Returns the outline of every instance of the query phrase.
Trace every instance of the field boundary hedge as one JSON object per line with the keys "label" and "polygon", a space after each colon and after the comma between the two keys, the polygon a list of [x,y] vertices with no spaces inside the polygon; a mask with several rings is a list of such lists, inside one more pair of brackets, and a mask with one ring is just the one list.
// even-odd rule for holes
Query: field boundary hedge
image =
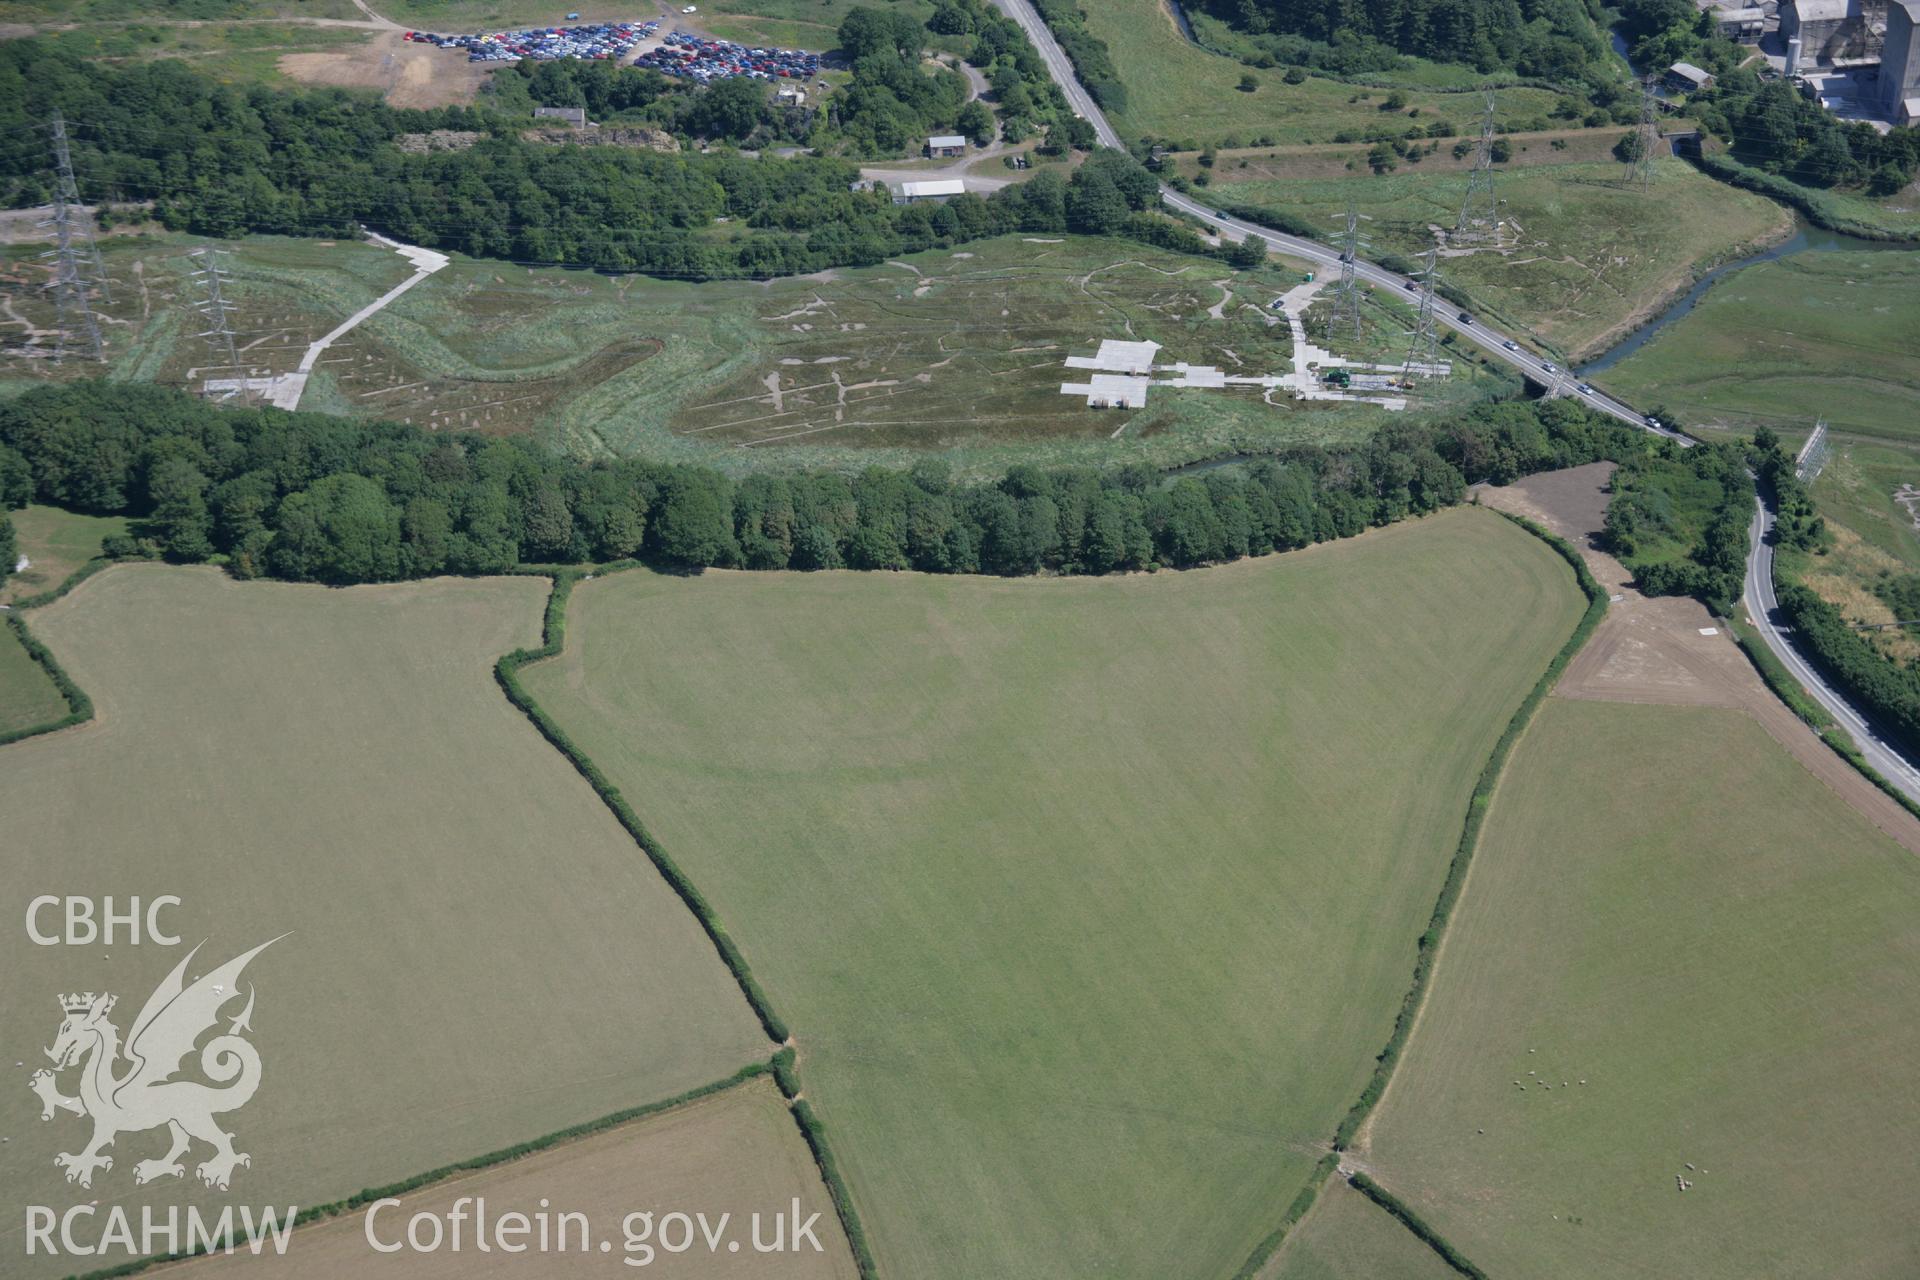
{"label": "field boundary hedge", "polygon": [[8,731],[0,731],[0,746],[65,729],[92,720],[94,712],[90,698],[69,676],[47,648],[32,633],[17,612],[9,612],[6,622],[31,661],[41,668],[67,703],[68,714],[52,721]]}
{"label": "field boundary hedge", "polygon": [[[733,1088],[772,1071],[769,1061],[753,1061],[732,1075],[659,1101],[624,1109],[500,1149],[451,1163],[383,1186],[364,1189],[342,1199],[300,1209],[293,1220],[294,1228],[334,1218],[375,1201],[412,1192],[459,1174],[477,1171],[506,1163],[643,1118],[670,1110]],[[102,1280],[139,1273],[151,1267],[195,1257],[214,1249],[196,1249],[143,1258],[82,1274],[76,1280]]]}
{"label": "field boundary hedge", "polygon": [[1358,1099],[1338,1127],[1332,1144],[1335,1151],[1344,1151],[1383,1095],[1424,1001],[1438,949],[1463,886],[1496,785],[1514,745],[1569,662],[1590,637],[1607,609],[1607,596],[1572,545],[1529,520],[1500,511],[1501,515],[1545,542],[1569,564],[1589,604],[1575,628],[1518,707],[1491,752],[1470,797],[1462,833],[1427,928],[1418,940],[1413,978],[1385,1048],[1377,1057],[1376,1069]]}
{"label": "field boundary hedge", "polygon": [[1488,1280],[1486,1274],[1462,1254],[1409,1206],[1364,1172],[1357,1171],[1348,1179],[1350,1185],[1397,1219],[1453,1269],[1472,1280]]}
{"label": "field boundary hedge", "polygon": [[[1476,782],[1461,835],[1429,923],[1419,940],[1413,979],[1385,1048],[1377,1057],[1375,1070],[1360,1097],[1339,1124],[1331,1148],[1288,1208],[1279,1225],[1257,1245],[1232,1280],[1252,1280],[1271,1259],[1293,1227],[1305,1216],[1339,1162],[1339,1158],[1384,1092],[1422,1004],[1437,949],[1463,885],[1493,791],[1513,745],[1566,666],[1591,635],[1606,611],[1607,597],[1573,546],[1525,518],[1498,512],[1546,543],[1569,564],[1588,603],[1583,615],[1513,715]],[[1462,1273],[1485,1279],[1428,1227],[1408,1210],[1402,1213],[1381,1202]]]}
{"label": "field boundary hedge", "polygon": [[712,907],[688,877],[655,840],[618,789],[523,687],[517,673],[526,664],[558,655],[564,648],[566,606],[575,582],[591,574],[572,569],[551,573],[552,586],[543,617],[543,643],[539,648],[520,648],[500,658],[495,666],[495,676],[510,701],[528,717],[546,740],[573,764],[702,925],[771,1040],[777,1044],[789,1040],[791,1031],[777,1014]]}
{"label": "field boundary hedge", "polygon": [[1291,1203],[1278,1226],[1260,1242],[1235,1274],[1231,1280],[1253,1280],[1269,1261],[1291,1231],[1312,1207],[1328,1179],[1338,1167],[1339,1157],[1331,1151],[1317,1163],[1312,1175]]}
{"label": "field boundary hedge", "polygon": [[552,586],[544,612],[541,647],[516,649],[495,663],[495,677],[510,701],[526,715],[546,740],[576,768],[701,924],[770,1038],[781,1047],[771,1060],[755,1070],[771,1070],[830,1194],[862,1280],[872,1280],[878,1273],[864,1229],[821,1125],[801,1093],[790,1028],[776,1012],[711,905],[647,829],[615,785],[528,692],[517,677],[522,666],[561,654],[565,646],[566,610],[575,582],[639,566],[628,560],[590,570],[525,566],[519,572],[551,578]]}
{"label": "field boundary hedge", "polygon": [[60,665],[49,649],[33,635],[21,615],[23,611],[42,607],[63,597],[80,584],[115,561],[107,558],[94,558],[83,565],[55,587],[14,601],[6,618],[7,623],[31,661],[42,668],[68,705],[68,714],[52,721],[8,731],[0,731],[0,746],[55,732],[91,721],[95,713],[91,699]]}

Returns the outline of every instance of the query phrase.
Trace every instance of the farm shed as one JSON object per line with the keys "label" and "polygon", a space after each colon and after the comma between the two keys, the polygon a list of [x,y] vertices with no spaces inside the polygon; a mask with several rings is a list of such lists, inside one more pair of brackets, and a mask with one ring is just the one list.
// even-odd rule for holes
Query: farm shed
{"label": "farm shed", "polygon": [[960,179],[943,179],[904,182],[900,188],[900,193],[895,199],[895,203],[910,204],[925,201],[944,201],[963,192],[965,187]]}
{"label": "farm shed", "polygon": [[929,137],[925,149],[926,155],[931,158],[956,157],[964,155],[967,145],[965,137],[958,135],[941,135]]}
{"label": "farm shed", "polygon": [[1686,62],[1676,62],[1669,69],[1666,75],[1667,87],[1680,91],[1687,92],[1703,90],[1712,87],[1715,78],[1703,69]]}

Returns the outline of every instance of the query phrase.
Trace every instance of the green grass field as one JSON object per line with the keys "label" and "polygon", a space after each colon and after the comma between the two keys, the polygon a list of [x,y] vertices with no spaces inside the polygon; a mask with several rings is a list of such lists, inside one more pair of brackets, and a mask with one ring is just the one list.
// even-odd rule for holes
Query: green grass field
{"label": "green grass field", "polygon": [[1011,581],[868,574],[611,575],[575,591],[565,654],[522,675],[532,692],[615,783],[711,902],[796,1036],[806,1088],[829,1132],[885,1275],[976,1277],[1229,1275],[1277,1223],[1366,1079],[1398,1007],[1478,769],[1521,696],[1571,629],[1582,603],[1566,565],[1542,544],[1485,512],[1457,510],[1314,550],[1199,572],[1100,580]]}
{"label": "green grass field", "polygon": [[[1527,163],[1498,174],[1495,189],[1508,232],[1499,249],[1444,250],[1438,269],[1443,279],[1464,290],[1491,314],[1518,324],[1573,358],[1601,351],[1658,309],[1664,301],[1692,284],[1697,269],[1735,255],[1742,247],[1780,235],[1791,225],[1786,213],[1762,197],[1724,187],[1677,160],[1666,160],[1650,193],[1622,185],[1623,166],[1609,162]],[[1411,165],[1394,173],[1299,181],[1232,181],[1239,169],[1217,170],[1212,195],[1242,204],[1283,210],[1331,228],[1350,199],[1367,218],[1362,231],[1374,253],[1420,254],[1455,226],[1468,179],[1455,168],[1428,172]],[[1544,142],[1524,158],[1532,162],[1552,153]],[[1605,379],[1632,397],[1615,369]]]}
{"label": "green grass field", "polygon": [[[1378,106],[1388,93],[1313,76],[1298,86],[1283,84],[1281,69],[1253,71],[1261,86],[1251,95],[1236,88],[1249,69],[1239,61],[1198,48],[1182,36],[1161,0],[1102,0],[1081,5],[1088,29],[1106,42],[1128,98],[1126,110],[1112,114],[1114,126],[1125,139],[1148,135],[1220,143],[1232,135],[1249,141],[1265,135],[1280,143],[1329,142],[1336,133],[1380,123]],[[1448,119],[1463,133],[1475,128],[1485,105],[1479,92],[1452,92],[1422,86],[1420,81],[1455,77],[1415,74],[1405,91],[1411,108],[1419,108],[1423,124]],[[1503,122],[1546,115],[1558,98],[1544,89],[1503,89],[1497,118]]]}
{"label": "green grass field", "polygon": [[[1250,273],[1120,240],[1010,236],[822,277],[700,284],[540,270],[462,257],[327,350],[301,407],[457,432],[532,433],[569,452],[705,462],[737,473],[761,467],[899,465],[936,451],[965,472],[1003,471],[1010,462],[1167,465],[1239,450],[1363,439],[1385,416],[1372,406],[1260,400],[1258,389],[1154,395],[1140,412],[1098,411],[1059,393],[1068,354],[1090,354],[1103,338],[1158,340],[1164,358],[1264,374],[1289,367],[1287,328],[1268,324],[1267,302],[1302,276],[1279,260]],[[365,244],[251,237],[233,246],[231,298],[247,361],[257,376],[292,370],[310,342],[408,275],[398,256]],[[196,335],[186,237],[118,237],[103,246],[113,282],[108,363],[114,377],[195,386],[216,354]],[[1439,404],[1484,397],[1505,385],[1497,376],[1465,366],[1435,394]],[[16,391],[51,375],[45,359],[0,362],[0,390]],[[15,295],[22,328],[52,326],[52,304],[32,289]],[[15,245],[5,271],[26,282],[44,275],[36,244]]]}
{"label": "green grass field", "polygon": [[1308,1215],[1289,1233],[1273,1261],[1260,1272],[1260,1280],[1458,1280],[1458,1275],[1437,1253],[1392,1216],[1335,1175],[1325,1185]]}
{"label": "green grass field", "polygon": [[1501,782],[1420,1023],[1373,1125],[1367,1158],[1377,1175],[1489,1275],[1568,1278],[1685,1274],[1709,1280],[1770,1276],[1885,1277],[1911,1274],[1920,1244],[1911,1198],[1912,1136],[1920,1122],[1911,1069],[1920,1034],[1920,864],[1806,772],[1751,719],[1732,711],[1551,700],[1542,709]]}
{"label": "green grass field", "polygon": [[[168,924],[218,962],[292,929],[247,971],[259,994],[252,1025],[265,1070],[259,1095],[225,1121],[254,1159],[233,1184],[245,1204],[317,1204],[725,1077],[768,1050],[757,1022],[696,922],[584,781],[505,699],[490,675],[496,655],[537,640],[546,584],[538,579],[462,580],[343,590],[231,581],[212,570],[130,566],[110,569],[31,617],[35,632],[96,702],[95,723],[0,748],[0,825],[9,851],[7,973],[0,1011],[22,1048],[53,1042],[59,990],[113,990],[122,1032],[182,952],[159,946],[36,947],[20,926],[29,894],[180,896]],[[84,1141],[79,1121],[40,1122],[40,1105],[19,1079],[0,1094],[0,1189],[12,1205],[71,1203],[52,1156]],[[127,1205],[209,1199],[195,1184],[132,1185],[133,1162],[160,1152],[165,1135],[125,1135],[87,1195]],[[23,1277],[65,1273],[71,1259],[22,1259],[16,1232],[0,1270]]]}
{"label": "green grass field", "polygon": [[103,539],[127,531],[128,522],[124,517],[92,516],[38,504],[8,513],[15,527],[20,553],[30,560],[29,568],[8,578],[0,590],[0,602],[18,599],[55,588],[88,561],[100,555]]}
{"label": "green grass field", "polygon": [[1762,425],[1803,431],[1821,417],[1837,432],[1920,443],[1920,364],[1913,355],[1920,346],[1920,251],[1810,252],[1745,268],[1715,283],[1693,310],[1606,374],[1609,387],[1634,400],[1669,404],[1688,422],[1740,430]]}
{"label": "green grass field", "polygon": [[0,625],[0,734],[50,723],[67,714],[67,704],[42,667],[31,659],[11,628]]}
{"label": "green grass field", "polygon": [[1920,486],[1920,455],[1912,448],[1874,440],[1840,440],[1814,484],[1812,493],[1821,512],[1831,523],[1839,523],[1875,549],[1910,571],[1920,572],[1920,535],[1909,512],[1895,502],[1893,496],[1904,485]]}

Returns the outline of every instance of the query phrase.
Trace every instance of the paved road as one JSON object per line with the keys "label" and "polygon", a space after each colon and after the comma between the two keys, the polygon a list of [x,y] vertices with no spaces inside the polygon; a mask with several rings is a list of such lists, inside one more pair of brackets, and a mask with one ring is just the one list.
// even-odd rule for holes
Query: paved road
{"label": "paved road", "polygon": [[[1773,573],[1772,512],[1757,502],[1747,569],[1746,594],[1767,644],[1821,705],[1850,731],[1870,764],[1916,801],[1920,801],[1920,772],[1873,729],[1864,716],[1825,681],[1779,627]],[[1028,0],[994,0],[995,5],[1025,29],[1074,109],[1093,124],[1097,139],[1106,146],[1125,150],[1120,137],[1074,75],[1072,65]],[[1337,268],[1341,255],[1332,247],[1225,215],[1203,202],[1162,185],[1162,198],[1169,207],[1209,221],[1230,241],[1256,236],[1280,253]],[[1456,308],[1437,313],[1441,325],[1516,369],[1533,382],[1549,389],[1566,383],[1564,372],[1548,372],[1546,359],[1483,322],[1463,320]],[[1582,398],[1611,416],[1690,446],[1694,442],[1680,433],[1652,424],[1643,413],[1597,389]],[[1362,260],[1355,263],[1360,279],[1384,288],[1409,293],[1414,284],[1406,277]]]}
{"label": "paved road", "polygon": [[1823,677],[1808,658],[1797,649],[1791,630],[1783,627],[1774,583],[1772,538],[1776,514],[1761,500],[1756,498],[1756,511],[1749,533],[1751,550],[1744,592],[1759,630],[1769,647],[1813,697],[1848,730],[1869,763],[1910,798],[1920,802],[1920,771]]}
{"label": "paved road", "polygon": [[[1596,388],[1589,394],[1573,390],[1575,382],[1564,369],[1549,369],[1550,362],[1514,338],[1476,319],[1468,319],[1456,307],[1435,308],[1439,324],[1547,390],[1562,385],[1596,408],[1621,421],[1691,444],[1682,434],[1653,425],[1644,414]],[[1108,147],[1125,150],[1121,139],[1074,74],[1071,63],[1028,0],[994,0],[997,6],[1026,30],[1073,109],[1093,125],[1097,139]],[[1237,243],[1251,236],[1265,241],[1274,251],[1337,269],[1341,254],[1333,247],[1236,218],[1163,184],[1160,192],[1167,207],[1205,220],[1224,238]],[[1418,287],[1412,279],[1361,259],[1355,265],[1360,280],[1411,299]]]}

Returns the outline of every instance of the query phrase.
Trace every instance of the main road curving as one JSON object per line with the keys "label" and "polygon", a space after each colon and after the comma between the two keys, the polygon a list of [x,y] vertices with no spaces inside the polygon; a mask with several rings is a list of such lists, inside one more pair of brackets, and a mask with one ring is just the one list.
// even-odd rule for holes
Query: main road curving
{"label": "main road curving", "polygon": [[[1872,727],[1868,719],[1827,682],[1795,644],[1790,632],[1779,627],[1773,575],[1772,512],[1760,503],[1751,530],[1745,594],[1766,643],[1808,691],[1854,737],[1867,761],[1905,795],[1920,803],[1920,771]],[[994,0],[995,5],[1024,29],[1075,112],[1090,122],[1099,143],[1124,152],[1125,144],[1076,76],[1072,64],[1028,0]],[[1279,253],[1331,267],[1339,267],[1342,255],[1333,247],[1231,216],[1163,183],[1160,191],[1166,206],[1206,221],[1230,242],[1256,237]],[[1434,312],[1440,325],[1548,390],[1565,385],[1568,376],[1561,370],[1548,371],[1546,359],[1497,329],[1448,308]],[[1694,442],[1680,432],[1659,425],[1623,401],[1596,389],[1579,397],[1611,417],[1690,446]],[[1355,261],[1360,280],[1405,294],[1418,288],[1408,277],[1363,260]]]}
{"label": "main road curving", "polygon": [[[1121,138],[1077,77],[1069,60],[1028,0],[993,0],[997,7],[1024,29],[1075,112],[1091,123],[1099,143],[1117,150],[1127,150]],[[1203,220],[1225,239],[1237,243],[1251,236],[1265,242],[1274,251],[1329,267],[1340,266],[1341,253],[1326,244],[1275,230],[1226,213],[1162,183],[1161,194],[1165,206]],[[1548,368],[1549,360],[1525,347],[1519,340],[1451,307],[1435,309],[1436,321],[1444,328],[1548,390],[1570,383],[1565,370]],[[1591,393],[1577,393],[1585,402],[1615,419],[1685,443],[1692,443],[1682,434],[1660,426],[1626,403],[1595,388]],[[1355,260],[1359,279],[1406,296],[1417,292],[1417,281],[1365,260]]]}
{"label": "main road curving", "polygon": [[1756,509],[1749,531],[1750,552],[1744,593],[1756,625],[1770,649],[1814,699],[1846,729],[1870,765],[1910,799],[1920,803],[1920,770],[1826,679],[1809,658],[1797,648],[1792,630],[1782,625],[1773,572],[1775,512],[1762,500],[1756,497]]}

